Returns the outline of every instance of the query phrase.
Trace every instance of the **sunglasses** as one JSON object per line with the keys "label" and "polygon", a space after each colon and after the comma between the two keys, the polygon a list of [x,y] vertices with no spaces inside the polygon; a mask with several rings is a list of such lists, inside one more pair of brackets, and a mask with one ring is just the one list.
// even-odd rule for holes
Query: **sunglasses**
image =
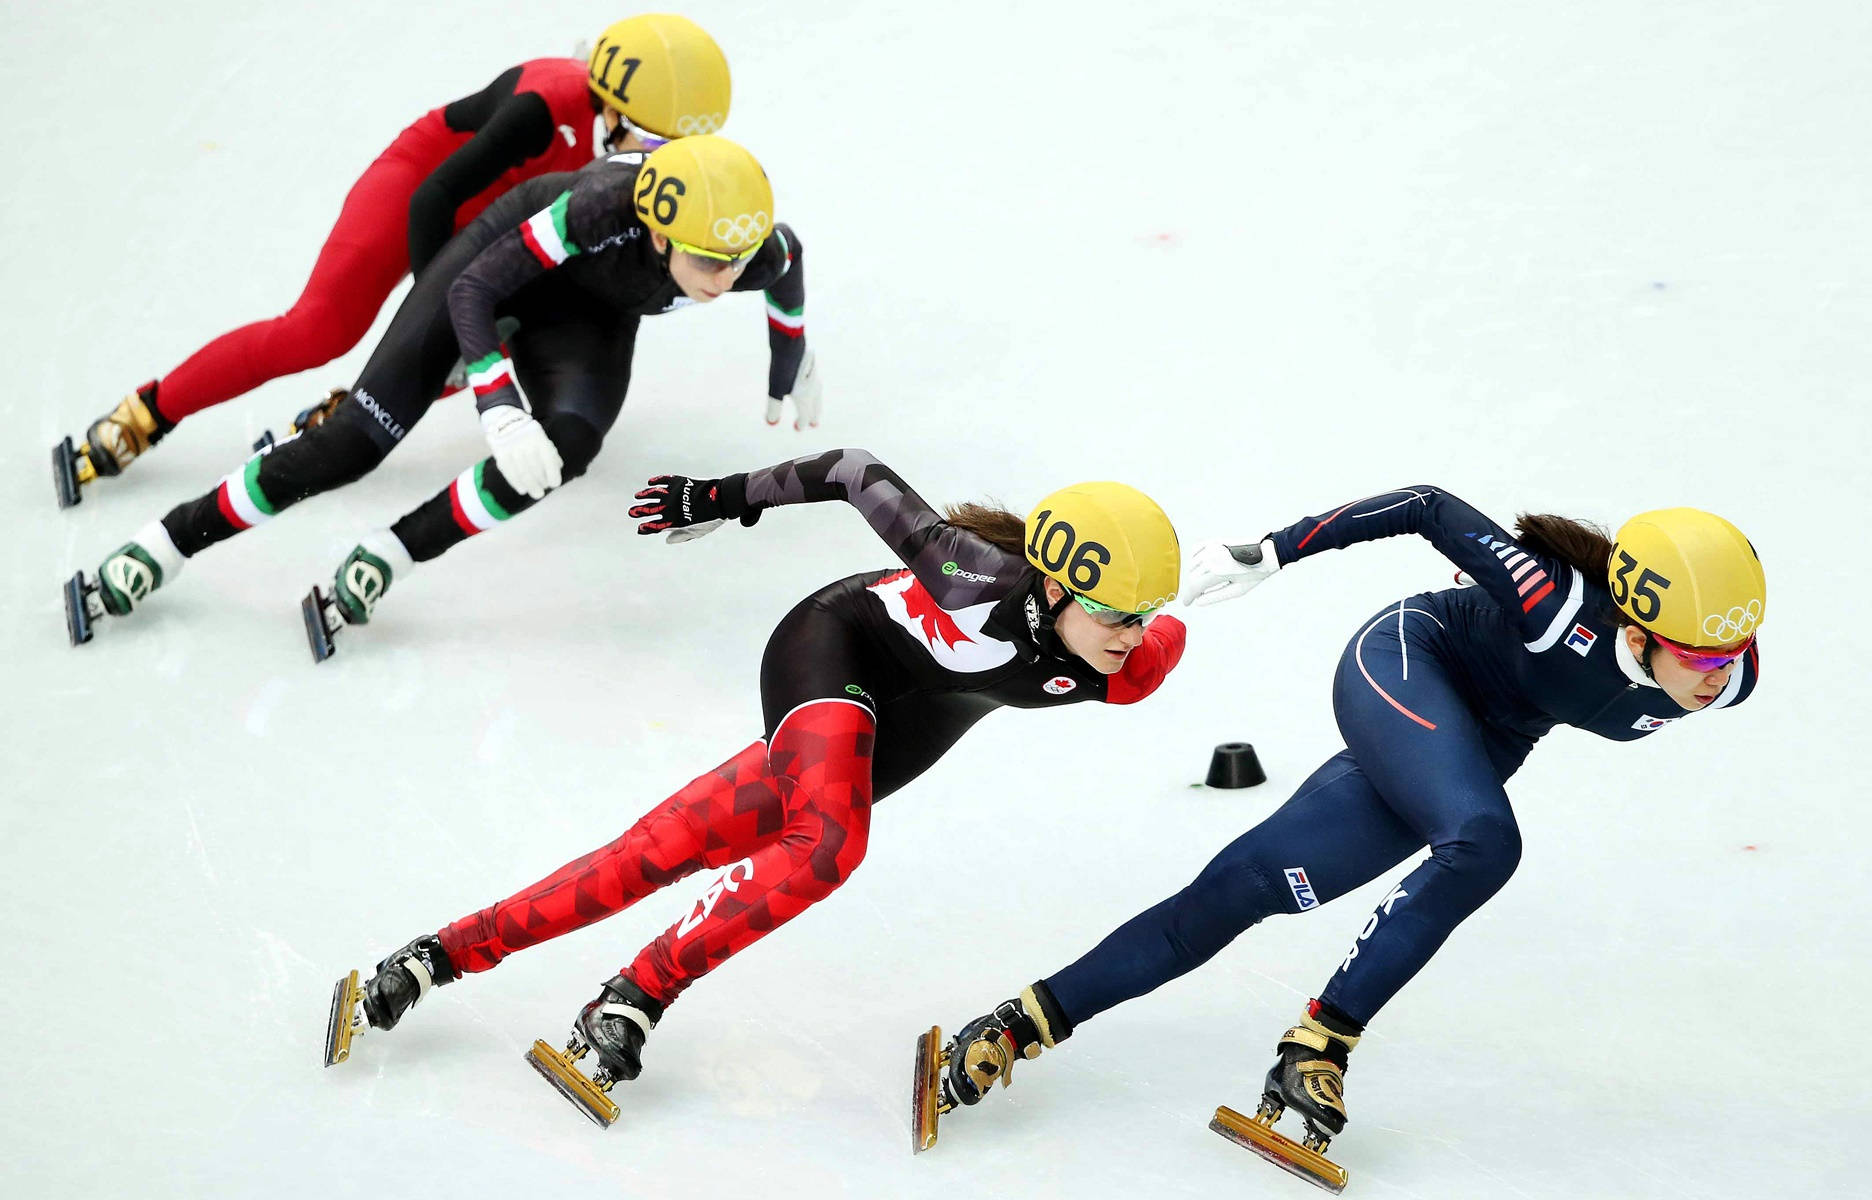
{"label": "sunglasses", "polygon": [[1708,673],[1725,668],[1737,661],[1753,644],[1755,637],[1751,635],[1739,644],[1726,647],[1712,648],[1686,647],[1653,633],[1651,637],[1666,649],[1684,666],[1693,671]]}
{"label": "sunglasses", "polygon": [[764,238],[746,250],[732,254],[707,249],[671,238],[669,243],[675,250],[695,258],[706,260],[705,269],[722,270],[742,270],[764,245]]}
{"label": "sunglasses", "polygon": [[660,136],[644,128],[636,126],[620,114],[619,120],[609,131],[603,134],[601,141],[607,151],[616,152],[620,150],[625,139],[635,132],[645,152],[653,151],[668,143],[671,139]]}
{"label": "sunglasses", "polygon": [[1105,605],[1081,594],[1072,593],[1073,598],[1084,612],[1100,625],[1110,628],[1121,628],[1148,624],[1156,614],[1155,609],[1142,613],[1130,612]]}

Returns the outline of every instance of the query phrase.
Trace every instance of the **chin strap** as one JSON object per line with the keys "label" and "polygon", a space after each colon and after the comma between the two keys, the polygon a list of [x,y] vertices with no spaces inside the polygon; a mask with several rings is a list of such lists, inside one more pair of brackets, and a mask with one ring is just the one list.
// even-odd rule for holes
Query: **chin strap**
{"label": "chin strap", "polygon": [[1640,653],[1637,657],[1639,666],[1647,678],[1653,682],[1657,682],[1651,663],[1652,654],[1656,647],[1656,643],[1651,633],[1640,625],[1639,627],[1644,636],[1644,643]]}
{"label": "chin strap", "polygon": [[[1043,610],[1034,633],[1035,642],[1042,652],[1050,657],[1069,658],[1071,653],[1059,637],[1056,628],[1057,619],[1072,600],[1071,592],[1065,592],[1057,603]],[[1038,597],[1044,598],[1044,581],[1036,585]]]}

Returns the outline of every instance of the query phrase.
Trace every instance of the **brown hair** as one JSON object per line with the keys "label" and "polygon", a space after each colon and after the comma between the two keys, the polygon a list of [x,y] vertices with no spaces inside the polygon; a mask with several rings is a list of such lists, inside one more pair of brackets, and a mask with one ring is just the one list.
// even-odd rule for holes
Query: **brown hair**
{"label": "brown hair", "polygon": [[1607,532],[1597,525],[1552,514],[1520,514],[1516,520],[1517,541],[1527,550],[1566,562],[1594,581],[1604,581],[1609,569],[1612,541]]}
{"label": "brown hair", "polygon": [[1018,556],[1024,556],[1026,535],[1024,518],[997,505],[971,503],[946,506],[945,513],[947,521],[952,525],[965,530],[1000,548]]}

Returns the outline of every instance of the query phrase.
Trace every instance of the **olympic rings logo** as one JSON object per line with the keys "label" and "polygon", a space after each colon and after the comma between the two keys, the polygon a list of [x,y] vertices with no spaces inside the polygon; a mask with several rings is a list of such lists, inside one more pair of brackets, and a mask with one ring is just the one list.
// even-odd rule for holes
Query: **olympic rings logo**
{"label": "olympic rings logo", "polygon": [[717,112],[713,113],[691,115],[687,114],[678,117],[676,124],[676,133],[678,137],[714,134],[721,128],[725,120],[725,114]]}
{"label": "olympic rings logo", "polygon": [[1723,614],[1709,614],[1702,622],[1702,632],[1716,645],[1723,645],[1737,640],[1751,633],[1761,618],[1762,602],[1755,598],[1745,607],[1733,607]]}
{"label": "olympic rings logo", "polygon": [[718,243],[732,249],[737,249],[757,243],[765,237],[770,225],[770,217],[765,211],[743,213],[733,217],[723,217],[716,219],[711,228],[712,235]]}

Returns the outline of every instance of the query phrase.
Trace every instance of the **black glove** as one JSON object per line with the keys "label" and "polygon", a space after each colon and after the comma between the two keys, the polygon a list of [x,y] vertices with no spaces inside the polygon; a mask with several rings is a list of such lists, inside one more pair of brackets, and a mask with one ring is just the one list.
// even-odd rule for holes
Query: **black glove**
{"label": "black glove", "polygon": [[746,474],[735,474],[719,479],[699,479],[676,475],[662,475],[651,478],[635,497],[646,502],[628,509],[632,518],[647,518],[638,528],[639,535],[650,535],[736,518],[745,526],[753,526],[765,505],[749,505],[745,499]]}

